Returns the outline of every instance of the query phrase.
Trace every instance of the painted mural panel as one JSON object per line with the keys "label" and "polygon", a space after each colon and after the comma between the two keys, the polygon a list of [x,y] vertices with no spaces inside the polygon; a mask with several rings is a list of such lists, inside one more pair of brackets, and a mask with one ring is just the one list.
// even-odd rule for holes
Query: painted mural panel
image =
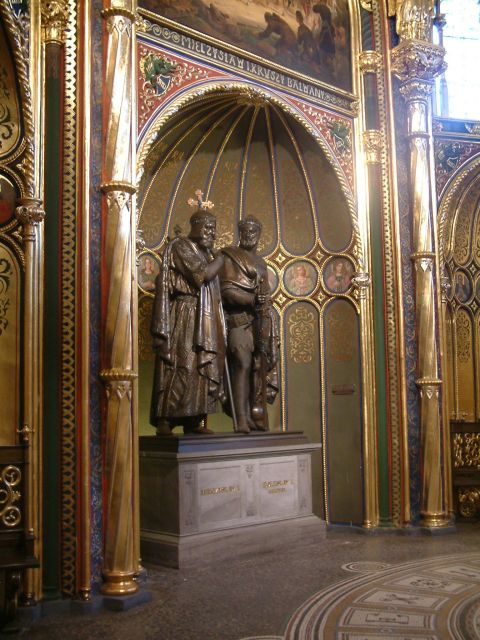
{"label": "painted mural panel", "polygon": [[139,6],[207,35],[269,61],[346,90],[351,90],[350,22],[347,0],[238,0],[140,0]]}
{"label": "painted mural panel", "polygon": [[20,425],[19,409],[20,405],[20,345],[21,337],[20,314],[20,288],[21,284],[17,261],[9,249],[4,246],[0,245],[0,383],[0,405],[1,409],[0,432],[0,445],[16,445],[16,432]]}
{"label": "painted mural panel", "polygon": [[456,316],[457,360],[458,394],[458,415],[460,418],[470,422],[475,420],[475,387],[474,364],[474,337],[473,332],[472,319],[468,311],[464,309],[459,309]]}

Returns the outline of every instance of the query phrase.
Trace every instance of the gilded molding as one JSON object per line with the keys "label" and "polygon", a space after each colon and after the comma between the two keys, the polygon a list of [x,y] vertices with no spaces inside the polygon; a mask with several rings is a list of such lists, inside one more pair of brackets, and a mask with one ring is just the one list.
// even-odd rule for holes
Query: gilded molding
{"label": "gilded molding", "polygon": [[102,370],[100,374],[100,378],[106,383],[114,381],[132,381],[138,378],[138,374],[131,370],[127,370],[116,368]]}
{"label": "gilded molding", "polygon": [[390,464],[391,484],[391,515],[393,523],[397,526],[401,526],[411,521],[409,478],[408,421],[406,390],[405,347],[403,317],[403,294],[398,195],[396,183],[395,129],[393,119],[393,96],[391,84],[389,56],[380,47],[388,28],[382,4],[375,1],[372,13],[375,38],[382,63],[376,71],[379,128],[386,142],[380,150],[381,199],[383,232],[386,321],[386,352],[388,372],[388,381],[391,460]]}
{"label": "gilded molding", "polygon": [[124,7],[114,6],[101,10],[101,14],[104,19],[107,20],[113,17],[123,17],[129,19],[133,23],[135,23],[138,17],[136,13]]}
{"label": "gilded molding", "polygon": [[367,164],[380,164],[382,156],[382,151],[385,141],[382,131],[375,129],[368,129],[363,132],[363,142]]}
{"label": "gilded molding", "polygon": [[67,8],[64,0],[43,0],[41,6],[42,28],[43,40],[45,44],[50,44],[55,43],[61,45],[65,42],[67,23]]}
{"label": "gilded molding", "polygon": [[381,67],[382,61],[382,57],[377,51],[373,50],[365,50],[360,53],[358,57],[360,70],[363,74],[372,73],[376,73]]}
{"label": "gilded molding", "polygon": [[125,192],[129,194],[135,194],[139,188],[132,183],[124,181],[109,181],[100,185],[100,189],[105,193],[112,192]]}

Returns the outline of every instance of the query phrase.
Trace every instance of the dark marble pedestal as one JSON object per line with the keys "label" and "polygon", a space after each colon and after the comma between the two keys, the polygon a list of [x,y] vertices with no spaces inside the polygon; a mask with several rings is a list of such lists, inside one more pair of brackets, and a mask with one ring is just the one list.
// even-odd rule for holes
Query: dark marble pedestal
{"label": "dark marble pedestal", "polygon": [[325,524],[312,514],[310,454],[322,445],[310,444],[302,432],[268,432],[245,435],[235,434],[153,436],[140,438],[140,506],[142,559],[147,562],[183,567],[218,562],[231,558],[293,545],[313,542],[324,536]]}

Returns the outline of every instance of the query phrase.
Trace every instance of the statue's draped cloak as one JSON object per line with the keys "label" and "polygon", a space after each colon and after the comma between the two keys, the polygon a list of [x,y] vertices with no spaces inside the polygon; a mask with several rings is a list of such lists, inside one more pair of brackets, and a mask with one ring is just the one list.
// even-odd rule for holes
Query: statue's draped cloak
{"label": "statue's draped cloak", "polygon": [[152,318],[151,332],[156,341],[156,356],[150,420],[154,426],[160,418],[168,419],[203,415],[216,411],[216,402],[222,387],[225,352],[225,327],[218,278],[206,283],[205,275],[210,256],[188,238],[178,236],[168,244],[164,254],[162,268],[156,280],[156,294]]}

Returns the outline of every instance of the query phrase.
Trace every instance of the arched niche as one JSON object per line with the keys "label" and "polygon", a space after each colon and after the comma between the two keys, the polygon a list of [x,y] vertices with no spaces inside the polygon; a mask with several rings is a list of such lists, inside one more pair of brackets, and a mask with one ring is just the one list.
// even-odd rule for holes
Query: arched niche
{"label": "arched niche", "polygon": [[[325,337],[331,333],[325,322],[324,311],[330,303],[341,302],[335,309],[355,318],[355,335],[359,336],[358,306],[353,294],[352,276],[357,269],[358,233],[354,204],[337,163],[320,137],[288,104],[262,90],[237,84],[225,87],[205,86],[189,97],[181,96],[179,102],[168,105],[144,135],[138,152],[139,164],[137,223],[145,243],[138,255],[139,428],[141,434],[153,434],[149,419],[150,392],[153,378],[153,356],[149,331],[153,299],[153,281],[161,263],[162,251],[167,241],[178,233],[188,233],[191,211],[186,202],[200,188],[205,198],[214,202],[217,219],[217,247],[235,243],[237,221],[252,213],[263,223],[263,238],[259,249],[269,267],[274,307],[278,314],[282,341],[280,364],[282,376],[281,393],[270,411],[271,429],[304,429],[312,441],[324,443],[323,453],[314,462],[314,500],[317,514],[325,517],[330,470],[325,464],[327,454],[325,398],[326,358]],[[355,401],[361,406],[360,358],[357,339],[354,358],[343,366],[341,387],[355,387]],[[221,414],[207,418],[215,431],[232,431],[230,420]],[[355,513],[362,513],[361,482],[355,494]],[[353,427],[346,418],[345,428],[361,432],[360,413]],[[352,517],[343,511],[336,521],[351,521]],[[338,403],[335,420],[342,420],[342,404]],[[360,450],[356,446],[354,456],[358,469]],[[333,488],[332,502],[338,500]]]}

